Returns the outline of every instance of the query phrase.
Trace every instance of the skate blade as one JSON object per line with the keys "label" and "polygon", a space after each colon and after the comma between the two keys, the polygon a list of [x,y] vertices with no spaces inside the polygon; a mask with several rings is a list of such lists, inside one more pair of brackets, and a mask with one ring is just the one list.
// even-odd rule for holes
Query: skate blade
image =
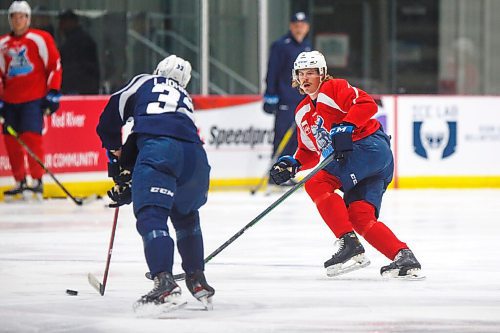
{"label": "skate blade", "polygon": [[138,302],[134,303],[133,309],[137,317],[144,318],[162,318],[170,313],[180,309],[186,306],[187,302],[180,299],[174,299],[161,304],[149,303],[145,304]]}
{"label": "skate blade", "polygon": [[9,202],[7,203],[16,202],[22,202],[31,201],[32,197],[32,192],[29,190],[24,190],[24,191],[14,194],[4,194],[4,202]]}
{"label": "skate blade", "polygon": [[198,297],[198,301],[200,301],[203,305],[207,311],[212,311],[213,309],[212,297],[204,296],[199,298]]}
{"label": "skate blade", "polygon": [[422,274],[421,269],[416,268],[414,269],[410,269],[408,270],[406,275],[399,275],[399,270],[397,269],[390,270],[385,272],[381,274],[383,278],[390,279],[392,279],[414,281],[425,280],[426,276]]}
{"label": "skate blade", "polygon": [[326,268],[326,273],[328,277],[332,277],[340,275],[354,271],[368,266],[370,263],[369,259],[363,254],[355,256],[345,263],[342,263],[330,266]]}

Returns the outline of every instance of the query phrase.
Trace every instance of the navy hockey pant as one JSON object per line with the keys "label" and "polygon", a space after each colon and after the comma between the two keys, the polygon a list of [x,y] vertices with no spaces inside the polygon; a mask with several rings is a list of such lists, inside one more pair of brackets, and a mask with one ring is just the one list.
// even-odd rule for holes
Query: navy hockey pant
{"label": "navy hockey pant", "polygon": [[139,134],[137,142],[139,153],[134,169],[132,183],[132,196],[134,208],[134,213],[137,219],[136,227],[143,239],[146,260],[150,271],[153,276],[160,272],[172,272],[174,252],[174,243],[166,223],[169,216],[176,233],[177,247],[181,256],[183,270],[188,273],[204,269],[204,257],[202,233],[200,226],[198,209],[206,203],[209,184],[210,167],[203,147],[199,144],[183,141],[168,137],[160,137],[148,136]]}

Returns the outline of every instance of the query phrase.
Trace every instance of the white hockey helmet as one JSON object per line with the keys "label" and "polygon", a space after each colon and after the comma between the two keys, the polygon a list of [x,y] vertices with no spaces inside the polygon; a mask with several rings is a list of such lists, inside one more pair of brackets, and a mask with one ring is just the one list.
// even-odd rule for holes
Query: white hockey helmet
{"label": "white hockey helmet", "polygon": [[185,89],[190,80],[191,76],[191,64],[187,61],[175,55],[171,55],[159,62],[153,74],[163,76],[172,79],[176,81]]}
{"label": "white hockey helmet", "polygon": [[303,52],[299,54],[294,63],[294,66],[292,70],[292,75],[293,81],[299,82],[298,77],[298,70],[303,69],[315,68],[319,70],[319,74],[322,76],[326,76],[327,72],[327,67],[325,57],[318,51],[310,51],[308,52]]}
{"label": "white hockey helmet", "polygon": [[10,15],[14,13],[23,13],[27,15],[28,19],[28,26],[30,25],[31,15],[31,8],[27,1],[13,1],[8,10],[8,15],[9,25],[12,27]]}

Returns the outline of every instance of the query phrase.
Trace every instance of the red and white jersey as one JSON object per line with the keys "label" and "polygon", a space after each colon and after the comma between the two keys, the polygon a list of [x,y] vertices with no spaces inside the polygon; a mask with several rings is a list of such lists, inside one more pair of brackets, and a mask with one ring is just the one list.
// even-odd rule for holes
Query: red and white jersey
{"label": "red and white jersey", "polygon": [[295,113],[295,119],[298,129],[298,147],[294,156],[301,164],[304,170],[315,166],[319,161],[322,149],[329,146],[331,142],[329,135],[330,130],[333,124],[338,124],[342,122],[347,122],[357,126],[353,133],[353,141],[359,140],[376,132],[380,128],[380,123],[371,117],[377,112],[378,107],[372,97],[362,90],[352,86],[345,79],[331,79],[322,83],[315,104],[308,95],[302,101],[297,107]]}
{"label": "red and white jersey", "polygon": [[59,52],[51,35],[47,32],[35,29],[29,29],[26,33],[21,36],[15,36],[11,33],[0,37],[0,78],[3,92],[0,94],[0,98],[6,102],[15,104],[22,103],[38,99],[44,97],[50,89],[60,90],[62,78],[62,71]]}

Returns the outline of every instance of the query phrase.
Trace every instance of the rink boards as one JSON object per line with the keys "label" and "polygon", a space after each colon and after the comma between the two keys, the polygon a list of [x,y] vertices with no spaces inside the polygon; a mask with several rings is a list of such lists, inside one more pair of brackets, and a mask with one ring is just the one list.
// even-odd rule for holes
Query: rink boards
{"label": "rink boards", "polygon": [[[457,188],[500,187],[500,120],[498,108],[500,97],[491,96],[481,97],[458,96],[384,95],[377,97],[379,111],[375,116],[392,137],[392,146],[395,158],[395,176],[392,186],[398,188]],[[250,188],[256,185],[270,166],[273,132],[273,116],[263,113],[260,96],[195,96],[196,120],[207,151],[212,169],[211,189],[215,190],[222,189]],[[95,131],[99,116],[107,100],[107,96],[66,96],[62,98],[60,110],[46,120],[45,139],[45,166],[75,195],[103,194],[112,185],[106,176],[107,159]],[[1,139],[0,150],[0,187],[2,191],[13,184],[5,148]],[[44,179],[46,196],[59,196],[64,194],[47,174]]]}

